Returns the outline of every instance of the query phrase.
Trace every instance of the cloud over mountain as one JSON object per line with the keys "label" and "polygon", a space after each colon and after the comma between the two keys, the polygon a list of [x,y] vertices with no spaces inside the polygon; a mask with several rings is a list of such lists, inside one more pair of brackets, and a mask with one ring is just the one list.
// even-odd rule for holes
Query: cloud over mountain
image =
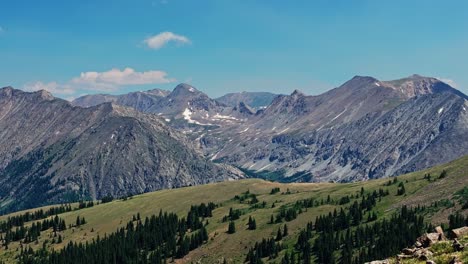
{"label": "cloud over mountain", "polygon": [[93,71],[83,72],[78,76],[65,83],[58,83],[54,81],[48,82],[37,81],[26,83],[23,88],[28,91],[46,90],[56,95],[65,95],[69,96],[83,91],[117,91],[120,87],[128,85],[134,85],[157,84],[170,83],[176,81],[174,78],[169,78],[167,73],[164,71],[156,70],[152,70],[141,72],[136,71],[132,68],[127,67],[122,70],[115,68],[108,71],[100,72]]}

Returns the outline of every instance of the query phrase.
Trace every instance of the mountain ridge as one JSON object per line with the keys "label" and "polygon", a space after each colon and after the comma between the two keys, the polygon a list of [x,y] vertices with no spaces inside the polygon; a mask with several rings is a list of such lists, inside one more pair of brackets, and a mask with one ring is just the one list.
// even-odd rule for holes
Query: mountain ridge
{"label": "mountain ridge", "polygon": [[112,103],[106,103],[88,108],[73,107],[66,100],[50,98],[42,99],[43,92],[27,93],[12,89],[10,98],[1,95],[10,92],[3,89],[0,93],[0,128],[4,131],[0,143],[2,147],[0,165],[0,200],[2,211],[33,206],[47,203],[88,198],[96,199],[109,195],[118,196],[130,193],[140,193],[163,188],[169,188],[213,182],[242,177],[242,173],[226,165],[216,165],[204,159],[190,141],[181,133],[167,126],[165,121],[156,115],[147,114]]}

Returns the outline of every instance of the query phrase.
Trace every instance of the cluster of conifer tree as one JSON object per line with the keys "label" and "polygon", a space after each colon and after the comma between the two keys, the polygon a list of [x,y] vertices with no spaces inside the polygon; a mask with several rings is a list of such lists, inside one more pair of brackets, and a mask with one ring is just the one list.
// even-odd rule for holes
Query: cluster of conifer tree
{"label": "cluster of conifer tree", "polygon": [[[283,257],[282,263],[311,263],[312,256],[315,256],[317,263],[342,263],[346,264],[361,263],[372,260],[384,258],[397,253],[403,248],[412,244],[420,234],[422,234],[427,228],[423,220],[423,216],[418,215],[418,209],[410,209],[405,206],[398,212],[394,214],[390,219],[385,219],[364,225],[358,225],[355,227],[348,225],[342,225],[340,220],[328,224],[324,221],[315,222],[315,225],[309,223],[306,228],[300,232],[295,248],[298,254],[289,254]],[[327,216],[323,216],[318,218],[332,220]],[[311,242],[314,230],[316,238]]]}
{"label": "cluster of conifer tree", "polygon": [[[282,220],[288,221],[288,222],[293,220],[297,218],[298,213],[297,209],[294,207],[290,208],[286,208],[282,207],[277,215],[276,214],[275,221],[276,223],[280,223],[284,221]],[[298,212],[300,213],[303,211]]]}
{"label": "cluster of conifer tree", "polygon": [[239,209],[235,209],[231,208],[230,207],[229,214],[224,216],[222,220],[223,222],[227,222],[228,220],[233,221],[239,219],[240,217],[243,213],[243,211]]}
{"label": "cluster of conifer tree", "polygon": [[466,217],[458,212],[455,214],[448,215],[450,216],[448,217],[449,223],[449,230],[454,229],[465,226],[468,226],[468,217]]}
{"label": "cluster of conifer tree", "polygon": [[78,208],[80,209],[89,208],[94,206],[94,201],[81,201],[79,202],[79,206]]}
{"label": "cluster of conifer tree", "polygon": [[192,230],[196,230],[202,228],[203,225],[200,219],[201,218],[213,217],[212,216],[212,212],[216,207],[217,206],[213,203],[211,202],[207,204],[203,203],[199,205],[192,205],[190,210],[187,216],[187,227]]}
{"label": "cluster of conifer tree", "polygon": [[77,216],[75,223],[75,226],[78,227],[82,225],[86,224],[86,221],[84,217]]}
{"label": "cluster of conifer tree", "polygon": [[251,248],[248,253],[245,261],[250,263],[251,264],[258,264],[263,263],[261,258],[265,258],[268,257],[271,259],[273,259],[277,257],[282,248],[281,244],[273,238],[268,238],[270,239],[264,239],[260,242],[255,243],[254,247]]}
{"label": "cluster of conifer tree", "polygon": [[275,187],[274,189],[273,187],[270,193],[271,195],[272,193],[272,195],[280,192],[280,188],[279,187]]}
{"label": "cluster of conifer tree", "polygon": [[251,193],[250,192],[248,189],[247,191],[243,193],[240,195],[236,195],[234,198],[234,200],[238,200],[241,203],[247,202],[249,204],[254,204],[258,202],[258,200],[255,194]]}
{"label": "cluster of conifer tree", "polygon": [[57,216],[53,217],[55,218],[49,219],[45,219],[42,221],[32,223],[31,226],[25,226],[23,222],[23,224],[14,228],[6,230],[3,235],[0,236],[0,242],[1,240],[3,245],[7,250],[10,242],[17,241],[21,241],[24,243],[29,243],[37,240],[41,233],[41,232],[52,228],[54,233],[55,234],[60,231],[66,230],[66,226],[65,221]]}
{"label": "cluster of conifer tree", "polygon": [[47,217],[59,214],[66,212],[72,211],[71,205],[62,205],[60,206],[52,207],[46,210],[40,209],[33,212],[28,212],[14,216],[8,217],[6,221],[0,221],[0,233],[4,233],[8,230],[10,230],[14,227],[18,227],[23,226],[27,222],[43,219],[47,218]]}
{"label": "cluster of conifer tree", "polygon": [[114,200],[114,197],[110,195],[107,195],[101,199],[101,203],[106,203],[110,202]]}
{"label": "cluster of conifer tree", "polygon": [[247,226],[248,224],[248,230],[255,230],[256,228],[256,221],[254,217],[253,219],[250,215],[248,221],[248,222]]}
{"label": "cluster of conifer tree", "polygon": [[256,242],[254,246],[250,248],[246,257],[245,261],[251,264],[253,263],[258,264],[263,263],[262,258],[267,258],[272,259],[277,258],[279,253],[283,248],[280,242],[282,239],[288,235],[288,230],[287,225],[284,225],[283,228],[279,227],[277,233],[276,238],[272,238],[264,239],[260,242]]}
{"label": "cluster of conifer tree", "polygon": [[160,211],[159,215],[153,215],[142,220],[139,214],[127,223],[126,227],[121,228],[112,234],[101,237],[86,243],[76,242],[70,242],[61,251],[47,251],[47,249],[40,249],[36,251],[28,250],[21,252],[19,259],[19,263],[26,263],[30,264],[39,263],[84,263],[88,264],[99,263],[163,263],[170,259],[179,258],[185,256],[189,251],[198,247],[208,240],[208,234],[204,225],[199,221],[193,219],[198,218],[210,217],[215,206],[212,202],[207,205],[205,203],[198,206],[192,206],[187,216],[190,222],[184,218],[180,218],[175,214]]}

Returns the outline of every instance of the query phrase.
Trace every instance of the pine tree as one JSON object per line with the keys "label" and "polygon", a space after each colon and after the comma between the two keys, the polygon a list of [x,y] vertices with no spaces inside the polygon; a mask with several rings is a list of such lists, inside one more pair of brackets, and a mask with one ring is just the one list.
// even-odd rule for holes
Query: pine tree
{"label": "pine tree", "polygon": [[281,228],[278,228],[277,233],[275,240],[278,241],[279,241],[283,238],[283,234],[282,233]]}
{"label": "pine tree", "polygon": [[405,188],[404,184],[405,183],[401,182],[400,183],[398,186],[397,194],[398,196],[403,195],[404,195],[406,191]]}
{"label": "pine tree", "polygon": [[230,221],[228,226],[228,230],[227,232],[228,234],[232,234],[236,232],[235,224],[234,221]]}
{"label": "pine tree", "polygon": [[255,230],[256,228],[256,220],[250,216],[249,215],[248,225],[248,229],[251,230]]}

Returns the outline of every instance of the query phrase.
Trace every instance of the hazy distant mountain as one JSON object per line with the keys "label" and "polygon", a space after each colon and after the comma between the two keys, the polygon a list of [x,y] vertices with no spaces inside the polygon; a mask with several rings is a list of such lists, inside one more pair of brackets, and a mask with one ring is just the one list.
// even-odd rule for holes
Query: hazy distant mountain
{"label": "hazy distant mountain", "polygon": [[189,84],[181,83],[174,88],[173,91],[154,90],[143,92],[135,92],[117,96],[107,95],[89,95],[78,98],[73,101],[74,105],[85,107],[92,105],[90,102],[101,102],[106,99],[119,105],[128,106],[143,112],[157,114],[164,118],[167,122],[171,122],[173,126],[180,128],[186,128],[195,125],[209,127],[227,124],[238,123],[243,119],[254,114],[256,112],[245,104],[232,106],[228,106],[213,99]]}
{"label": "hazy distant mountain", "polygon": [[131,193],[139,193],[164,188],[192,185],[236,178],[241,174],[225,166],[216,165],[202,158],[188,139],[180,133],[167,126],[165,121],[156,115],[146,114],[110,103],[106,103],[87,108],[73,107],[66,101],[58,99],[43,91],[29,93],[7,87],[0,90],[0,130],[3,134],[0,138],[0,203],[3,211],[84,198],[99,198],[106,195],[121,196]]}
{"label": "hazy distant mountain", "polygon": [[113,102],[120,105],[125,106],[129,106],[141,111],[143,111],[147,108],[152,105],[156,102],[158,98],[167,96],[169,93],[169,91],[158,89],[153,89],[153,90],[133,92],[126,94],[119,95],[99,94],[87,95],[79,97],[72,101],[72,104],[76,106],[87,107],[95,106],[102,103],[109,102]]}
{"label": "hazy distant mountain", "polygon": [[229,93],[216,99],[217,101],[229,106],[233,107],[237,105],[242,102],[253,108],[260,108],[268,106],[278,94],[275,94],[267,92],[242,92],[238,93]]}
{"label": "hazy distant mountain", "polygon": [[74,105],[82,107],[89,107],[98,105],[103,103],[110,102],[115,102],[118,100],[118,96],[106,94],[94,94],[90,95],[86,95],[79,97],[70,102]]}

